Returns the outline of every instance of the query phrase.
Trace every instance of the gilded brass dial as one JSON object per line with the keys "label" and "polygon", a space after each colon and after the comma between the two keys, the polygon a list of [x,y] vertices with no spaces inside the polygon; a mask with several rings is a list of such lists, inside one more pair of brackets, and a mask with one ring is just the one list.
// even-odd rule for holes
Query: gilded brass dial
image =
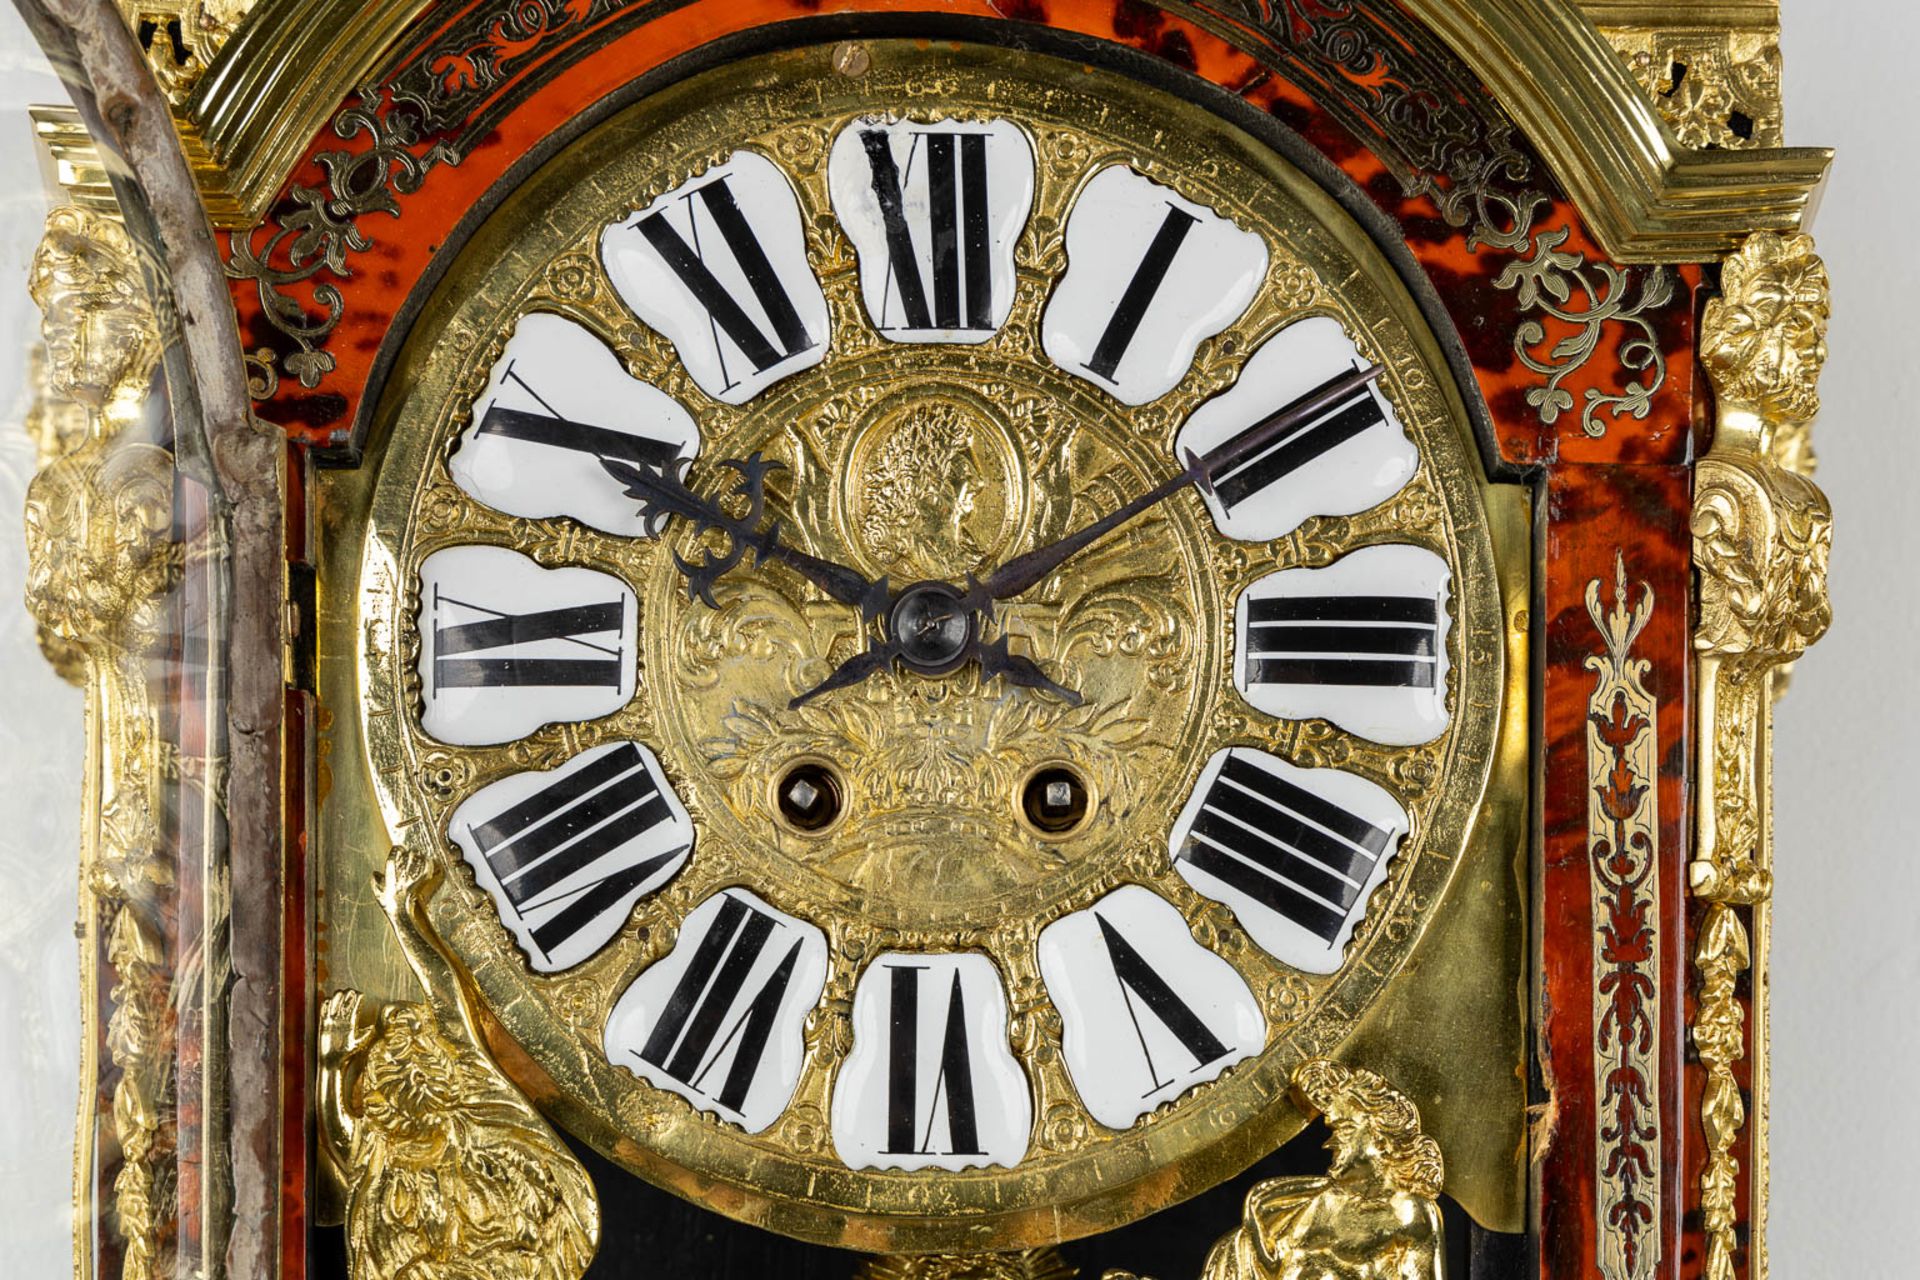
{"label": "gilded brass dial", "polygon": [[[661,91],[587,134],[513,192],[460,253],[414,331],[386,397],[368,466],[378,468],[360,583],[359,672],[364,739],[392,834],[449,861],[429,915],[501,1026],[546,1080],[529,1082],[551,1116],[632,1169],[718,1210],[806,1238],[878,1250],[987,1249],[1048,1243],[1125,1222],[1227,1177],[1306,1122],[1285,1094],[1288,1075],[1305,1058],[1338,1052],[1413,948],[1479,818],[1496,759],[1508,636],[1477,459],[1444,362],[1386,261],[1326,194],[1260,144],[1201,110],[1123,78],[1042,57],[973,47],[874,42],[864,74],[840,75],[826,47],[738,63]],[[936,678],[894,671],[794,710],[788,700],[866,642],[860,615],[770,562],[731,570],[708,604],[690,597],[674,555],[698,561],[702,540],[671,526],[659,540],[614,537],[565,518],[513,518],[473,500],[450,479],[448,455],[518,318],[559,314],[585,327],[698,421],[702,445],[688,482],[714,496],[733,486],[715,462],[761,452],[785,466],[766,477],[766,508],[804,551],[904,584],[922,577],[954,582],[1094,519],[1175,472],[1174,435],[1273,334],[1306,317],[1331,317],[1384,373],[1380,385],[1420,456],[1413,478],[1389,501],[1351,516],[1316,517],[1271,544],[1226,539],[1196,496],[1179,495],[995,614],[1010,643],[1085,696],[1079,707],[962,669]],[[827,196],[826,148],[848,120],[887,111],[1016,122],[1034,145],[1036,200],[1019,242],[1012,313],[989,341],[964,345],[890,342],[863,311],[856,257]],[[736,406],[704,394],[665,341],[621,305],[595,254],[601,229],[743,148],[772,160],[793,184],[833,328],[826,359]],[[561,973],[536,974],[445,836],[452,812],[486,783],[625,738],[648,744],[692,818],[696,851],[596,955]],[[855,981],[876,954],[901,951],[983,953],[1005,984],[1009,1044],[1032,1089],[1033,1137],[1017,1165],[955,1172],[849,1169],[831,1141],[831,1088],[851,1046]],[[448,746],[421,728],[420,567],[436,550],[472,544],[515,548],[546,567],[581,566],[615,576],[639,597],[639,670],[632,699],[602,720],[551,725],[499,746]],[[1310,976],[1276,960],[1170,867],[1167,834],[1210,756],[1225,746],[1257,747],[1303,768],[1334,767],[1384,789],[1406,812],[1410,829],[1333,976]],[[1035,947],[1042,928],[1128,884],[1146,885],[1246,981],[1266,1022],[1265,1051],[1118,1130],[1095,1121],[1068,1071]],[[1428,549],[1451,575],[1446,732],[1420,747],[1382,747],[1319,720],[1278,720],[1247,705],[1232,682],[1234,600],[1256,579],[1388,542]],[[1065,221],[1093,174],[1117,162],[1219,212],[1266,242],[1270,264],[1251,307],[1199,352],[1174,390],[1134,408],[1054,365],[1040,349],[1040,315],[1066,266]],[[608,1062],[600,1038],[620,993],[669,951],[688,912],[732,886],[824,931],[830,952],[824,994],[806,1021],[805,1067],[777,1122],[750,1134]],[[1084,785],[1085,817],[1050,831],[1022,813],[1030,781],[1064,768]],[[781,787],[803,765],[834,782],[836,813],[816,831],[781,817]]]}

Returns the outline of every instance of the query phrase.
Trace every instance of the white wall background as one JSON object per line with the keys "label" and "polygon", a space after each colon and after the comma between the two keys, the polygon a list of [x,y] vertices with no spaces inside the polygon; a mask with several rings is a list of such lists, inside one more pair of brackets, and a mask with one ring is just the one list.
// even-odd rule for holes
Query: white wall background
{"label": "white wall background", "polygon": [[1820,482],[1835,506],[1832,633],[1799,665],[1777,720],[1772,1258],[1781,1279],[1907,1280],[1920,1274],[1920,1252],[1911,1239],[1920,1178],[1920,812],[1920,685],[1913,649],[1920,622],[1920,362],[1913,308],[1920,304],[1920,254],[1912,240],[1920,196],[1920,152],[1912,114],[1920,9],[1901,0],[1784,0],[1788,141],[1835,146],[1840,151],[1814,231],[1832,277],[1834,310],[1821,418],[1815,429]]}
{"label": "white wall background", "polygon": [[0,4],[0,172],[11,176],[0,188],[0,887],[0,1137],[0,1274],[25,1280],[71,1276],[71,1167],[78,1068],[77,852],[82,700],[80,692],[59,680],[38,653],[32,623],[23,610],[23,504],[37,458],[20,422],[30,399],[24,385],[26,348],[38,337],[38,314],[24,290],[27,271],[48,206],[26,104],[65,101],[64,92],[10,4]]}
{"label": "white wall background", "polygon": [[[1834,279],[1835,313],[1818,440],[1821,479],[1837,511],[1832,579],[1834,631],[1799,668],[1777,724],[1778,845],[1775,953],[1772,1260],[1781,1280],[1906,1280],[1920,1273],[1920,1253],[1910,1241],[1920,1167],[1920,820],[1909,808],[1920,792],[1920,513],[1920,250],[1908,241],[1920,202],[1920,156],[1912,116],[1920,8],[1890,0],[1785,0],[1788,140],[1839,146],[1841,154],[1815,230]],[[0,772],[0,1076],[0,1236],[10,1277],[70,1275],[68,1210],[77,1006],[73,933],[80,699],[41,662],[22,610],[21,508],[34,457],[22,430],[24,352],[38,324],[23,284],[46,204],[24,104],[59,100],[60,89],[9,5],[0,5],[0,171],[15,175],[0,191]]]}

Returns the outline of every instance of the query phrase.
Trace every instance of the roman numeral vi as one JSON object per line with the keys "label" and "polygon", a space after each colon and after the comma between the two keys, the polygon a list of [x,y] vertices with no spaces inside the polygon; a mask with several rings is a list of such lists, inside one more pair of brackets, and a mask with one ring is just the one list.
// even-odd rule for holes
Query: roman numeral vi
{"label": "roman numeral vi", "polygon": [[[962,974],[954,972],[947,1003],[941,1046],[928,1095],[921,1111],[919,1043],[921,966],[890,964],[888,1067],[887,1155],[927,1154],[937,1150],[950,1155],[983,1155],[979,1138]],[[932,1146],[934,1123],[942,1101],[946,1104],[947,1123],[946,1146],[939,1148]]]}

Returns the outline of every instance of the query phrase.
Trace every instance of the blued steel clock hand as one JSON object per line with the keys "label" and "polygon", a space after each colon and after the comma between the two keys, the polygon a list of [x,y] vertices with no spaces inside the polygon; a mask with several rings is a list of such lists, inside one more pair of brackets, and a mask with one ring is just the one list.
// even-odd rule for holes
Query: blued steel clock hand
{"label": "blued steel clock hand", "polygon": [[720,464],[741,474],[735,493],[748,499],[748,510],[738,518],[728,515],[718,502],[698,494],[665,470],[657,471],[613,458],[601,457],[602,468],[624,485],[627,495],[645,502],[650,510],[690,520],[697,531],[720,530],[731,542],[724,555],[705,550],[698,565],[675,554],[675,561],[687,581],[690,596],[717,608],[712,589],[719,577],[737,565],[750,549],[757,563],[770,559],[782,562],[813,582],[834,599],[860,609],[864,621],[870,621],[888,606],[889,594],[885,578],[874,581],[848,566],[814,556],[780,540],[780,523],[776,520],[760,526],[764,510],[764,479],[768,472],[784,464],[767,460],[757,451],[745,460],[727,459]]}
{"label": "blued steel clock hand", "polygon": [[795,709],[828,692],[856,684],[886,668],[899,656],[898,646],[890,640],[876,640],[869,647],[834,667],[827,677],[791,699],[788,705],[790,709]]}
{"label": "blued steel clock hand", "polygon": [[1382,374],[1381,365],[1362,367],[1329,383],[1309,397],[1283,407],[1203,454],[1187,454],[1187,468],[1122,507],[1054,542],[1028,552],[1004,564],[981,580],[969,579],[968,590],[957,603],[964,609],[981,610],[993,601],[1018,596],[1043,581],[1071,557],[1193,483],[1211,493],[1215,478],[1230,473],[1241,463],[1258,454],[1290,430],[1350,396]]}
{"label": "blued steel clock hand", "polygon": [[[1047,690],[1072,705],[1080,705],[1082,695],[1049,679],[1032,659],[1009,652],[1006,636],[984,642],[971,627],[964,642],[956,651],[951,664],[957,667],[969,659],[978,660],[984,679],[1003,678],[1015,686]],[[797,708],[825,693],[856,684],[888,667],[898,659],[918,668],[910,655],[911,641],[889,637],[873,641],[870,647],[839,664],[821,681],[790,700],[789,708]]]}

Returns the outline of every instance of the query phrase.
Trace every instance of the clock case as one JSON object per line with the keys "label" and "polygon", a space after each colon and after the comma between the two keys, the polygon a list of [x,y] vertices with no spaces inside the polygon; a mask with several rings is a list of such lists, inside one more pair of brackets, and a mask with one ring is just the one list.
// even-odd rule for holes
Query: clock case
{"label": "clock case", "polygon": [[[903,36],[1031,48],[1113,68],[1213,109],[1319,181],[1387,252],[1448,354],[1491,478],[1522,487],[1532,506],[1527,824],[1515,1095],[1512,1212],[1448,1213],[1455,1275],[1733,1278],[1765,1274],[1769,714],[1792,661],[1826,629],[1827,503],[1808,479],[1827,306],[1825,274],[1804,230],[1830,156],[1781,146],[1776,11],[1764,1],[1688,11],[1606,0],[1214,0],[1208,3],[799,0],[148,3],[18,0],[75,99],[33,114],[69,204],[52,217],[36,287],[50,342],[38,427],[45,467],[29,495],[30,598],[49,657],[88,692],[89,765],[82,856],[83,1069],[75,1183],[78,1276],[334,1276],[348,1245],[321,1221],[350,1211],[356,1174],[330,1131],[341,1056],[382,1035],[387,1011],[328,1003],[328,938],[316,930],[314,813],[329,784],[327,708],[314,697],[315,576],[326,534],[307,509],[317,467],[354,467],[402,340],[450,255],[512,183],[599,120],[666,83],[749,52]],[[857,1261],[712,1223],[626,1179],[599,1178],[604,1219],[654,1224],[642,1257],[603,1256],[593,1275],[737,1265],[842,1274]],[[508,1139],[565,1180],[579,1166],[525,1101],[529,1064],[423,968],[425,1009],[488,1081]],[[1233,1226],[1250,1174],[1075,1259],[1191,1274],[1212,1235]],[[89,381],[69,366],[73,328],[113,313],[122,357]],[[577,1275],[587,1260],[552,1223],[530,1223],[550,1275]],[[1427,1112],[1477,1109],[1428,1081],[1400,1080]],[[1294,1142],[1255,1171],[1320,1167]],[[1059,1263],[1036,1255],[988,1262],[1036,1275]],[[113,294],[87,284],[113,272],[139,286]]]}

